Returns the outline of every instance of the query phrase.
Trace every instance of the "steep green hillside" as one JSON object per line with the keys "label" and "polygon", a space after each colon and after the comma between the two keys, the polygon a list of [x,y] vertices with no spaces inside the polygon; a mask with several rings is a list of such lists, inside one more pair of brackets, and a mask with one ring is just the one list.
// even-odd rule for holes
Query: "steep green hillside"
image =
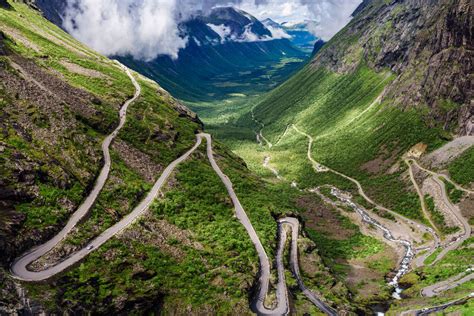
{"label": "steep green hillside", "polygon": [[[208,163],[204,143],[189,160],[178,168],[164,192],[164,198],[155,202],[150,213],[121,235],[114,238],[90,256],[77,268],[57,278],[46,285],[26,285],[33,299],[46,303],[52,311],[72,310],[106,314],[117,312],[152,312],[161,310],[167,313],[249,314],[248,295],[258,269],[258,261],[253,245],[246,236],[245,230],[233,214],[233,207],[221,182]],[[233,181],[236,189],[241,193],[241,199],[270,254],[274,251],[276,228],[270,211],[284,212],[291,209],[291,195],[280,195],[280,200],[275,200],[276,194],[264,194],[267,188],[258,180],[251,177],[245,167],[236,163],[237,159],[218,146],[217,151],[222,155],[219,161]]]}
{"label": "steep green hillside", "polygon": [[292,74],[301,68],[308,55],[293,47],[288,40],[271,40],[273,41],[244,43],[236,42],[230,42],[217,45],[197,45],[194,41],[190,41],[186,49],[180,51],[178,60],[173,60],[168,56],[162,56],[150,62],[139,61],[131,58],[119,58],[122,62],[139,72],[156,81],[176,97],[187,102],[209,102],[217,100],[224,100],[236,93],[251,94],[268,90],[287,79]]}
{"label": "steep green hillside", "polygon": [[[203,146],[172,175],[163,194],[143,218],[93,252],[77,265],[41,284],[16,281],[10,276],[9,269],[14,259],[27,250],[48,240],[60,230],[91,189],[103,162],[101,142],[118,124],[120,106],[135,93],[130,79],[116,63],[92,51],[47,21],[36,11],[24,4],[10,1],[11,9],[0,8],[0,197],[2,210],[0,214],[0,247],[2,254],[0,272],[0,313],[66,312],[103,314],[161,312],[176,314],[189,313],[250,314],[249,304],[258,268],[258,256],[244,229],[234,216],[232,204],[224,187],[208,163]],[[153,82],[134,73],[142,91],[138,99],[129,106],[125,125],[111,145],[112,168],[104,187],[89,213],[64,240],[43,257],[31,264],[31,269],[39,270],[56,263],[82,248],[93,238],[122,219],[139,203],[166,166],[195,143],[195,133],[203,128],[196,116]],[[285,214],[295,214],[304,209],[297,204],[300,192],[285,185],[270,185],[251,174],[242,160],[217,143],[214,150],[219,163],[233,182],[235,189],[270,257],[274,256],[276,244],[276,217]],[[331,300],[351,310],[344,285],[337,283],[325,269],[313,245],[301,256],[319,262],[317,271],[324,273],[327,283],[316,282],[322,274],[316,273],[306,277],[313,287],[330,295]],[[301,297],[297,303],[307,309],[307,300]],[[298,288],[293,286],[292,291],[300,295]]]}
{"label": "steep green hillside", "polygon": [[[4,49],[1,66],[2,116],[1,125],[2,199],[13,212],[12,228],[7,253],[3,260],[11,259],[36,241],[50,235],[63,223],[91,186],[100,167],[102,158],[100,144],[105,135],[111,132],[118,122],[118,107],[133,94],[134,89],[127,75],[113,62],[91,51],[45,20],[36,12],[24,5],[15,3],[12,10],[0,10],[0,19]],[[136,150],[138,159],[148,159],[161,166],[165,165],[193,144],[195,131],[200,127],[192,113],[178,112],[178,104],[165,95],[159,96],[157,85],[142,79],[143,93],[136,105],[131,107],[126,126],[119,136],[120,142]],[[125,161],[133,159],[123,151],[120,158]],[[137,187],[137,192],[144,191]]]}
{"label": "steep green hillside", "polygon": [[[336,176],[323,173],[309,175],[303,162],[306,158],[307,139],[290,131],[280,140],[288,125],[294,124],[313,137],[312,156],[321,163],[358,179],[368,190],[375,200],[413,218],[422,219],[417,198],[403,176],[405,169],[397,160],[414,145],[422,141],[432,150],[458,133],[465,134],[470,125],[469,102],[472,93],[465,79],[469,71],[468,57],[472,55],[472,39],[469,35],[469,17],[472,9],[467,2],[442,1],[428,8],[413,1],[390,3],[375,0],[369,2],[361,12],[317,54],[311,63],[296,75],[260,100],[253,109],[254,119],[250,113],[228,124],[212,126],[213,131],[232,146],[254,169],[262,171],[261,165],[264,156],[270,155],[272,164],[286,177],[310,187],[322,183],[342,181]],[[273,144],[278,143],[269,150],[257,149],[254,132],[262,128],[263,135]],[[450,89],[439,83],[447,80],[456,88]],[[448,65],[447,53],[456,67]],[[415,49],[413,42],[420,43]]]}

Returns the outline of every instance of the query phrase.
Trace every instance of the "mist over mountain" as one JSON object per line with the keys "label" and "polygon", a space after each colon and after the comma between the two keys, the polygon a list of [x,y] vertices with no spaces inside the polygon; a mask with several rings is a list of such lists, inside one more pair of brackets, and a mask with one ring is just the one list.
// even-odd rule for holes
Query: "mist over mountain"
{"label": "mist over mountain", "polygon": [[266,19],[261,22],[274,32],[278,31],[280,33],[284,35],[291,40],[292,44],[301,49],[307,51],[312,52],[315,44],[318,38],[313,32],[318,22],[312,21],[305,21],[297,23],[290,23],[288,22],[278,23],[269,18]]}
{"label": "mist over mountain", "polygon": [[[234,93],[246,93],[241,89],[255,80],[252,90],[257,91],[269,90],[269,86],[281,82],[300,66],[309,54],[293,44],[293,38],[286,33],[277,33],[273,30],[248,13],[231,7],[218,7],[207,13],[201,13],[180,24],[180,35],[188,40],[187,46],[179,51],[175,59],[164,55],[147,62],[130,57],[119,57],[124,63],[156,80],[174,95],[186,101],[211,100]],[[277,70],[278,74],[274,75],[271,79],[265,75],[266,68],[279,62],[283,59],[290,61],[285,67]]]}
{"label": "mist over mountain", "polygon": [[301,22],[305,20],[311,20],[316,22],[315,27],[309,31],[325,40],[331,38],[340,28],[350,20],[350,14],[361,0],[342,1],[338,0],[323,0],[314,5],[311,1],[301,0],[282,1],[278,0],[206,0],[202,1],[186,0],[128,0],[124,1],[110,0],[77,0],[57,1],[34,0],[42,10],[48,19],[61,26],[77,38],[91,46],[98,51],[107,55],[131,55],[137,59],[150,60],[162,53],[176,58],[178,51],[187,45],[187,39],[183,37],[179,30],[180,24],[197,15],[209,13],[213,8],[231,5],[258,16],[259,19],[272,18],[277,19],[281,22],[289,21],[294,22]]}

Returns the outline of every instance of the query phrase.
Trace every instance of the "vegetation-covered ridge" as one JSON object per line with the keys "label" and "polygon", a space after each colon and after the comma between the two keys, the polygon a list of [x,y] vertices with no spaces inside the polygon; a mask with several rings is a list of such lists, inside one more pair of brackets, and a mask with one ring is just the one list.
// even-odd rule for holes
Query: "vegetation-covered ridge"
{"label": "vegetation-covered ridge", "polygon": [[[472,91],[466,81],[469,69],[466,59],[472,55],[472,40],[465,25],[471,25],[470,13],[472,9],[466,2],[439,1],[431,6],[424,6],[415,1],[395,2],[373,1],[368,2],[349,24],[321,49],[310,64],[286,82],[259,100],[253,109],[254,119],[250,113],[228,123],[212,127],[218,136],[227,141],[255,170],[259,169],[265,153],[259,153],[251,143],[255,142],[254,132],[261,130],[260,122],[264,125],[263,133],[272,143],[276,143],[289,124],[294,124],[302,128],[315,139],[313,147],[313,157],[322,163],[359,180],[375,200],[413,218],[422,219],[415,193],[408,187],[405,174],[406,168],[398,159],[417,143],[427,144],[429,152],[457,134],[469,134],[471,115],[469,110]],[[297,138],[291,135],[289,140],[280,142],[272,149],[272,162],[283,175],[298,182],[308,178],[301,161],[299,146],[294,146]],[[447,52],[452,52],[448,59],[460,64],[453,68],[446,56]],[[329,181],[323,179],[313,177],[312,184]],[[285,157],[291,157],[291,171],[287,165]],[[450,87],[444,87],[440,82],[450,82]],[[434,64],[438,65],[437,71],[433,71]]]}
{"label": "vegetation-covered ridge", "polygon": [[[320,51],[309,65],[271,92],[255,100],[255,105],[248,105],[246,114],[241,112],[226,122],[218,122],[210,127],[217,137],[224,140],[238,155],[242,156],[251,169],[272,182],[290,184],[302,190],[309,190],[325,184],[332,184],[353,193],[355,202],[368,204],[357,194],[357,186],[334,173],[322,171],[312,172],[319,167],[307,161],[308,154],[324,166],[358,180],[367,194],[376,204],[384,206],[420,223],[428,223],[403,158],[412,155],[418,158],[460,135],[472,135],[472,90],[468,81],[472,56],[472,6],[466,1],[435,1],[428,6],[415,1],[375,1],[367,1],[352,21]],[[377,280],[373,271],[369,273],[372,282],[354,284],[351,272],[354,262],[352,245],[359,242],[357,234],[338,240],[327,231],[340,231],[340,225],[326,213],[324,218],[316,218],[326,224],[308,231],[310,237],[317,242],[321,255],[327,264],[339,274],[344,271],[347,277],[343,281],[353,294],[363,292],[357,299],[369,298],[368,291],[375,291]],[[467,150],[446,167],[455,181],[471,188],[473,181],[470,165],[473,150]],[[415,307],[431,306],[468,295],[469,282],[432,299],[417,297]],[[447,188],[450,199],[455,203],[461,202],[462,214],[471,219],[472,200],[450,182]],[[445,234],[460,234],[459,227],[446,224],[447,220],[428,200],[428,213]],[[464,246],[454,250],[438,251],[424,263],[431,264],[441,252],[442,258],[435,266],[467,250]],[[314,140],[309,154],[307,138],[288,127],[294,126],[310,135]],[[397,218],[376,208],[374,212],[384,218],[397,222]],[[430,252],[417,251],[416,260],[427,257]],[[390,261],[377,263],[382,270],[390,267]],[[464,268],[460,261],[451,268],[457,271]],[[430,237],[426,233],[422,238],[429,243]],[[421,247],[418,240],[415,247]]]}
{"label": "vegetation-covered ridge", "polygon": [[[22,3],[10,2],[12,8],[0,10],[1,47],[0,66],[0,104],[2,111],[0,120],[1,202],[7,211],[0,215],[0,245],[2,249],[0,302],[2,312],[91,312],[104,314],[130,312],[163,311],[173,313],[229,313],[237,310],[242,314],[249,314],[249,294],[258,270],[258,260],[253,246],[234,217],[228,196],[207,162],[202,151],[198,152],[173,175],[163,197],[154,204],[151,212],[132,227],[95,250],[75,267],[42,284],[19,283],[11,278],[8,272],[12,260],[25,251],[48,240],[60,230],[91,189],[103,163],[101,142],[118,124],[120,106],[134,94],[134,88],[126,74],[113,62],[87,48],[47,21],[37,12]],[[90,240],[126,216],[150,189],[151,185],[169,163],[194,145],[196,132],[202,128],[197,117],[150,80],[134,74],[141,88],[140,97],[128,107],[125,124],[111,146],[112,168],[104,187],[90,213],[63,242],[61,248],[30,268],[41,269],[78,250]],[[268,185],[249,172],[244,162],[220,144],[215,144],[216,159],[230,178],[270,258],[274,255],[277,224],[274,217],[300,211],[295,202],[298,192],[282,186]],[[343,290],[337,297],[341,302],[348,302]],[[307,253],[318,259],[313,246]],[[308,309],[302,297],[303,310]],[[324,289],[331,292],[329,283]]]}

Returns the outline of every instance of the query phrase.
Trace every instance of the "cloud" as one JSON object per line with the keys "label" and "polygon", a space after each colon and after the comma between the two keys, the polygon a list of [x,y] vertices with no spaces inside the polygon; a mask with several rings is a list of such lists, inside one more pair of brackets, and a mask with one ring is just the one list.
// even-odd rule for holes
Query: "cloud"
{"label": "cloud", "polygon": [[216,25],[208,23],[207,26],[210,27],[213,31],[219,35],[221,39],[221,43],[224,43],[226,40],[231,34],[232,33],[231,28],[224,25]]}
{"label": "cloud", "polygon": [[254,0],[241,0],[235,5],[238,7],[253,14],[259,19],[270,18],[278,22],[290,22],[297,23],[305,20],[312,21],[310,31],[315,35],[327,41],[331,38],[351,20],[351,15],[356,8],[363,0],[262,0],[258,1]]}
{"label": "cloud", "polygon": [[343,0],[301,0],[302,4],[308,7],[309,11],[311,11],[313,15],[313,19],[316,23],[310,28],[311,32],[326,41],[331,38],[351,20],[351,15],[357,7],[362,1],[360,0],[351,1]]}
{"label": "cloud", "polygon": [[[182,38],[179,33],[178,24],[187,19],[198,11],[207,12],[217,6],[235,6],[254,15],[260,19],[271,18],[279,22],[300,22],[306,20],[314,21],[311,31],[318,37],[328,40],[350,21],[350,15],[362,0],[67,0],[67,10],[64,17],[64,28],[78,39],[106,55],[130,55],[137,59],[151,60],[160,55],[169,55],[175,59],[178,55],[179,50],[185,47],[187,43],[187,38]],[[270,30],[275,38],[285,37],[274,30]]]}
{"label": "cloud", "polygon": [[271,32],[273,40],[274,39],[291,39],[292,37],[282,29],[280,28],[274,27],[270,25],[266,25],[267,29]]}
{"label": "cloud", "polygon": [[179,37],[177,1],[172,0],[69,0],[64,20],[64,28],[78,39],[89,45],[98,51],[106,55],[131,55],[137,59],[150,60],[161,54],[166,54],[176,58],[179,49],[186,47],[187,39]]}

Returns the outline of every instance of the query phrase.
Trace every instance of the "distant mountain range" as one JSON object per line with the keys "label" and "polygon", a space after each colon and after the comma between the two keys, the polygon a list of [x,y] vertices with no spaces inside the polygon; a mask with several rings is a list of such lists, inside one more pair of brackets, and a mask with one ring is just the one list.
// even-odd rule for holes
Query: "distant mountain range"
{"label": "distant mountain range", "polygon": [[286,34],[287,38],[289,38],[293,45],[309,53],[313,52],[316,42],[323,42],[311,32],[311,28],[316,22],[307,20],[303,22],[297,23],[291,23],[287,22],[281,23],[276,22],[269,18],[266,19],[261,22],[275,34]]}
{"label": "distant mountain range", "polygon": [[[187,21],[179,25],[181,36],[188,37],[188,46],[179,52],[177,60],[167,56],[161,56],[150,62],[135,60],[130,57],[118,57],[122,62],[155,80],[175,96],[187,101],[210,101],[222,98],[230,94],[242,92],[242,87],[251,83],[253,90],[268,89],[269,85],[281,83],[299,68],[309,55],[308,51],[304,51],[292,43],[290,35],[278,28],[266,25],[248,13],[231,7],[219,7],[206,14],[198,14]],[[293,60],[283,69],[278,69],[283,74],[276,74],[271,82],[265,72],[266,68],[279,63],[282,59]]]}
{"label": "distant mountain range", "polygon": [[208,44],[213,45],[222,44],[228,42],[249,42],[268,41],[276,39],[280,39],[283,37],[274,37],[271,31],[257,19],[251,15],[243,11],[230,7],[221,7],[213,9],[209,14],[200,14],[181,24],[180,29],[183,36],[188,36],[199,46]]}
{"label": "distant mountain range", "polygon": [[[147,62],[125,56],[114,56],[126,65],[152,78],[175,96],[186,101],[211,101],[235,93],[240,93],[244,85],[250,85],[254,91],[265,91],[282,82],[302,66],[311,54],[316,38],[302,25],[286,27],[270,20],[262,22],[250,14],[232,7],[217,7],[206,13],[198,12],[189,19],[179,24],[180,36],[188,38],[187,46],[179,51],[177,60],[165,54]],[[61,26],[65,8],[64,2],[56,0],[50,1],[36,0],[36,4],[50,21]],[[280,67],[274,71],[270,68],[284,60],[284,67]],[[272,71],[272,79],[266,72]],[[243,82],[233,82],[234,78]]]}

